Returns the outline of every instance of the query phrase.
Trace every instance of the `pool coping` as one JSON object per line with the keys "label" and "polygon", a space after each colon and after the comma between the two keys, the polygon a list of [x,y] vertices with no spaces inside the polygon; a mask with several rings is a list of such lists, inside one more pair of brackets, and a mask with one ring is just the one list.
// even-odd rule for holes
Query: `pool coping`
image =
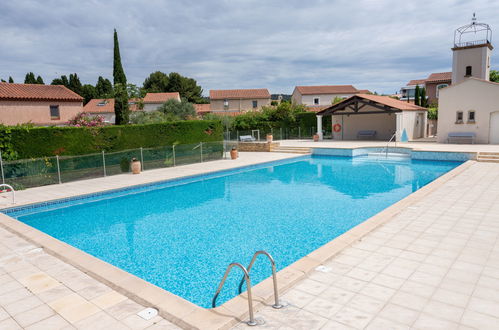
{"label": "pool coping", "polygon": [[[157,308],[162,317],[186,329],[227,329],[248,318],[248,304],[245,293],[238,296],[213,309],[206,309],[198,306],[178,296],[108,263],[6,215],[0,213],[0,225],[10,231],[43,248],[47,252],[70,264],[114,289],[141,304]],[[330,259],[347,247],[351,245],[376,228],[389,221],[404,209],[420,200],[454,177],[458,175],[471,166],[476,161],[468,160],[435,180],[356,226],[283,269],[277,273],[279,292],[282,293],[304,278],[317,267]],[[272,278],[270,277],[252,287],[254,309],[257,311],[273,301],[273,293]],[[204,174],[244,169],[256,165],[247,165],[226,170],[206,172]],[[259,165],[276,162],[270,161],[255,164]],[[297,156],[286,160],[292,160],[304,156]]]}

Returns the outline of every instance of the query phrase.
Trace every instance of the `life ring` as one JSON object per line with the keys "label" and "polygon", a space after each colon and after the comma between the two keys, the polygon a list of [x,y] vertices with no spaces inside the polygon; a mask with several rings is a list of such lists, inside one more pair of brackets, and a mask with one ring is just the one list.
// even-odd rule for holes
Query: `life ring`
{"label": "life ring", "polygon": [[338,124],[333,125],[333,131],[337,133],[341,131],[342,127],[341,125],[337,123]]}

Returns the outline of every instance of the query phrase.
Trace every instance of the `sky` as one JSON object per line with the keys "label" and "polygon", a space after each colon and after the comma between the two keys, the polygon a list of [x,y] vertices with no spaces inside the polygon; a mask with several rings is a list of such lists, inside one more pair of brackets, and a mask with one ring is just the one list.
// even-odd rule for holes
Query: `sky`
{"label": "sky", "polygon": [[[470,22],[475,11],[479,22],[486,22],[499,31],[499,1],[493,0],[384,1],[380,0],[269,0],[265,1],[235,0],[216,1],[210,0],[134,0],[0,0],[0,78],[7,79],[11,75],[16,82],[23,82],[25,74],[30,71],[42,76],[46,83],[63,74],[77,73],[83,83],[95,84],[99,74],[112,80],[113,52],[113,28],[118,31],[123,66],[129,82],[140,86],[149,74],[156,71],[175,72],[196,79],[207,96],[210,89],[266,88],[272,93],[291,94],[296,85],[324,85],[351,84],[358,88],[389,94],[396,92],[410,80],[424,78],[430,73],[451,71],[453,37],[455,29]],[[492,69],[499,69],[499,56],[497,52],[491,57]]]}

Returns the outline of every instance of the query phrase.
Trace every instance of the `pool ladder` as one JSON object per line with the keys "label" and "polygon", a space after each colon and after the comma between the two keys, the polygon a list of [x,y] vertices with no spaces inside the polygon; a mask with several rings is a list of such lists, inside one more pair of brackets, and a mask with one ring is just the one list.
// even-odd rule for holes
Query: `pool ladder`
{"label": "pool ladder", "polygon": [[[3,191],[2,187],[7,187],[5,188],[10,189],[11,194],[12,196],[12,204],[15,204],[15,190],[12,186],[8,184],[3,183],[1,184],[0,185],[0,191]],[[8,192],[9,190],[5,190]]]}
{"label": "pool ladder", "polygon": [[246,323],[250,326],[254,326],[258,324],[255,320],[254,316],[252,295],[251,288],[252,290],[251,283],[250,272],[256,260],[259,255],[265,255],[269,260],[271,264],[272,268],[272,273],[274,292],[274,303],[272,306],[273,308],[278,309],[285,307],[279,300],[277,282],[275,262],[272,256],[266,251],[262,250],[255,252],[248,267],[244,267],[241,263],[232,263],[228,266],[224,275],[212,300],[212,307],[215,308],[218,296],[222,289],[229,274],[233,267],[237,267],[241,269],[244,274],[239,284],[238,288],[238,292],[241,293],[244,282],[246,282],[247,289],[248,295],[249,321]]}

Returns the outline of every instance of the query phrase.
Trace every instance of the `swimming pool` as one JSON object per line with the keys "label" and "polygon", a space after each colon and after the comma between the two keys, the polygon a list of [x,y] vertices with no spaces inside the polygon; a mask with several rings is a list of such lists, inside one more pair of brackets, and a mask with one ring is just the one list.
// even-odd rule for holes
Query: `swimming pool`
{"label": "swimming pool", "polygon": [[[307,156],[289,160],[195,177],[31,208],[21,208],[3,212],[52,236],[169,291],[202,307],[210,307],[211,299],[228,264],[235,261],[247,264],[255,251],[263,249],[271,253],[276,261],[278,269],[282,269],[457,166],[460,162],[422,161],[374,161],[366,157]],[[235,272],[230,276],[218,301],[218,305],[237,295],[237,284],[242,274]],[[269,265],[263,259],[255,264],[252,273],[253,285],[270,275]]]}

